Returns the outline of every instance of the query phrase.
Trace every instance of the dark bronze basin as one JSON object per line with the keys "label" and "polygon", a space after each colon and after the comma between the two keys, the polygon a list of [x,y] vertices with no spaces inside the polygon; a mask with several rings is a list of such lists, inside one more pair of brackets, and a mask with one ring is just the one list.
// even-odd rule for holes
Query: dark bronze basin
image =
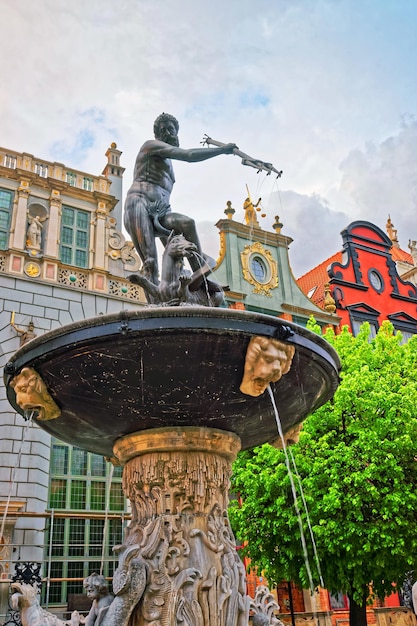
{"label": "dark bronze basin", "polygon": [[277,382],[271,384],[283,427],[284,433],[333,396],[338,384],[339,360],[336,353],[325,340],[301,327],[270,316],[250,312],[216,308],[184,306],[180,307],[147,307],[139,311],[127,311],[88,319],[59,328],[34,339],[19,349],[4,369],[8,399],[17,412],[24,413],[16,403],[16,394],[9,382],[25,367],[36,369],[62,413],[58,418],[47,421],[34,420],[48,433],[82,448],[110,457],[115,440],[124,435],[147,429],[171,426],[206,426],[236,433],[241,439],[243,450],[277,438],[276,420],[268,391],[257,397],[245,396],[240,390],[247,346],[251,337],[259,335],[282,340],[295,346],[295,354],[290,371]]}

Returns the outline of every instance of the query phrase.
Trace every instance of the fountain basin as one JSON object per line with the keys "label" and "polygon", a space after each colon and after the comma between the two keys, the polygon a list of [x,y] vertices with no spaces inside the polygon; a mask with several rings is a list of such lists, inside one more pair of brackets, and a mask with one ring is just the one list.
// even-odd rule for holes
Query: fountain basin
{"label": "fountain basin", "polygon": [[271,383],[284,433],[301,421],[311,412],[332,397],[337,387],[340,364],[337,354],[325,340],[302,327],[271,316],[244,311],[203,307],[185,306],[181,307],[147,307],[140,311],[122,311],[116,314],[94,317],[56,329],[32,340],[17,351],[5,368],[5,380],[8,399],[17,412],[23,415],[23,410],[16,402],[16,394],[10,382],[25,367],[33,368],[39,374],[60,411],[59,417],[45,421],[33,418],[44,430],[62,440],[89,451],[108,457],[113,456],[113,445],[120,437],[155,428],[196,426],[224,430],[238,435],[244,450],[277,438],[277,428],[274,412],[268,392],[254,398],[244,394],[240,390],[247,347],[251,337],[258,335],[281,340],[294,346],[295,353],[290,371],[276,383]]}

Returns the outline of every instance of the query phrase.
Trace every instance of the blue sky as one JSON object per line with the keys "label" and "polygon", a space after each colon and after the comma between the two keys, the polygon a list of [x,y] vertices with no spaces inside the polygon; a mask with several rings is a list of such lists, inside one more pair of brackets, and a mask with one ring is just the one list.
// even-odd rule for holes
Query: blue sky
{"label": "blue sky", "polygon": [[235,141],[243,151],[285,170],[279,181],[241,165],[237,157],[224,156],[199,164],[176,163],[176,187],[172,197],[173,209],[193,216],[199,224],[204,247],[216,257],[219,239],[214,223],[222,217],[227,200],[231,200],[241,221],[247,184],[254,199],[262,195],[263,227],[270,229],[277,213],[284,224],[283,232],[294,239],[289,252],[295,275],[299,275],[337,250],[341,246],[340,231],[354,219],[369,220],[383,228],[390,213],[403,248],[417,235],[417,1],[397,0],[212,0],[208,3],[197,0],[75,0],[41,0],[37,2],[0,0],[2,53],[0,60],[2,87],[0,98],[0,145],[99,174],[105,163],[104,153],[113,140],[123,152],[122,162],[126,169],[124,192],[131,182],[134,158],[141,144],[152,135],[153,119],[164,110],[179,118],[181,146],[197,147],[205,134],[223,142]]}

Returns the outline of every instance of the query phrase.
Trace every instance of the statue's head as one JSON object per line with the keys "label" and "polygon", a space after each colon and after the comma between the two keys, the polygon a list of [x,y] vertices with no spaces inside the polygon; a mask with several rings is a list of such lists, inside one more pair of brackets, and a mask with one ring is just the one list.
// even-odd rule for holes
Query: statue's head
{"label": "statue's head", "polygon": [[294,346],[282,342],[274,339],[260,336],[251,337],[247,350],[244,369],[244,374],[240,389],[243,393],[253,396],[259,396],[265,391],[271,382],[276,382],[290,369],[295,350]]}
{"label": "statue's head", "polygon": [[154,123],[154,132],[155,138],[165,142],[165,143],[179,147],[178,133],[179,129],[179,123],[175,117],[167,113],[163,113],[157,117]]}
{"label": "statue's head", "polygon": [[92,599],[98,599],[105,596],[109,594],[108,586],[105,577],[94,572],[86,578],[85,578],[83,582],[83,586],[86,590],[87,596]]}

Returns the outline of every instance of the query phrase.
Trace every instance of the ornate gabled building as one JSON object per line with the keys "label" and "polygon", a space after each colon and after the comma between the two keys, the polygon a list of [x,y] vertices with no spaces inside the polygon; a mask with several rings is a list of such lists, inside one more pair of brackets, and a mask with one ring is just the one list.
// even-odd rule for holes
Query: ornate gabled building
{"label": "ornate gabled building", "polygon": [[[0,148],[0,362],[2,369],[15,351],[25,342],[59,326],[89,317],[143,306],[146,301],[142,289],[128,281],[125,275],[138,269],[140,263],[131,243],[125,240],[120,228],[123,169],[120,164],[120,152],[113,143],[106,152],[107,162],[102,175],[93,175],[30,155]],[[41,573],[57,580],[48,586],[53,601],[58,602],[72,589],[62,579],[80,577],[93,562],[95,569],[101,553],[103,517],[96,518],[104,510],[107,479],[113,481],[116,494],[121,494],[120,478],[103,459],[54,440],[44,431],[14,413],[6,398],[5,388],[0,381],[0,452],[2,461],[0,471],[0,615],[7,608],[8,579],[19,561],[42,563]],[[56,546],[54,565],[44,563],[47,525]],[[110,500],[110,510],[124,511],[124,499],[116,495]],[[108,548],[115,543],[109,536],[105,554],[108,561]],[[52,523],[51,509],[61,512]],[[70,555],[75,555],[76,566],[71,562]]]}
{"label": "ornate gabled building", "polygon": [[321,326],[331,325],[337,326],[339,322],[338,316],[334,314],[334,304],[328,303],[327,308],[323,309],[307,297],[298,285],[291,270],[288,249],[293,239],[282,234],[282,224],[276,216],[272,231],[264,230],[259,224],[256,215],[257,206],[248,198],[244,202],[245,224],[233,220],[234,210],[229,201],[225,210],[226,218],[218,221],[216,225],[220,232],[220,253],[214,273],[217,281],[227,287],[225,294],[227,305],[232,308],[244,309],[274,315],[305,326],[312,314]]}
{"label": "ornate gabled building", "polygon": [[383,320],[390,320],[396,329],[402,332],[404,340],[417,333],[417,289],[416,285],[417,267],[414,257],[399,247],[396,233],[389,218],[387,225],[388,235],[375,225],[365,221],[355,221],[342,231],[343,248],[298,279],[299,286],[317,306],[324,307],[325,289],[333,299],[342,325],[348,325],[355,335],[358,331],[360,326],[365,320],[371,324],[371,332],[375,334]]}

